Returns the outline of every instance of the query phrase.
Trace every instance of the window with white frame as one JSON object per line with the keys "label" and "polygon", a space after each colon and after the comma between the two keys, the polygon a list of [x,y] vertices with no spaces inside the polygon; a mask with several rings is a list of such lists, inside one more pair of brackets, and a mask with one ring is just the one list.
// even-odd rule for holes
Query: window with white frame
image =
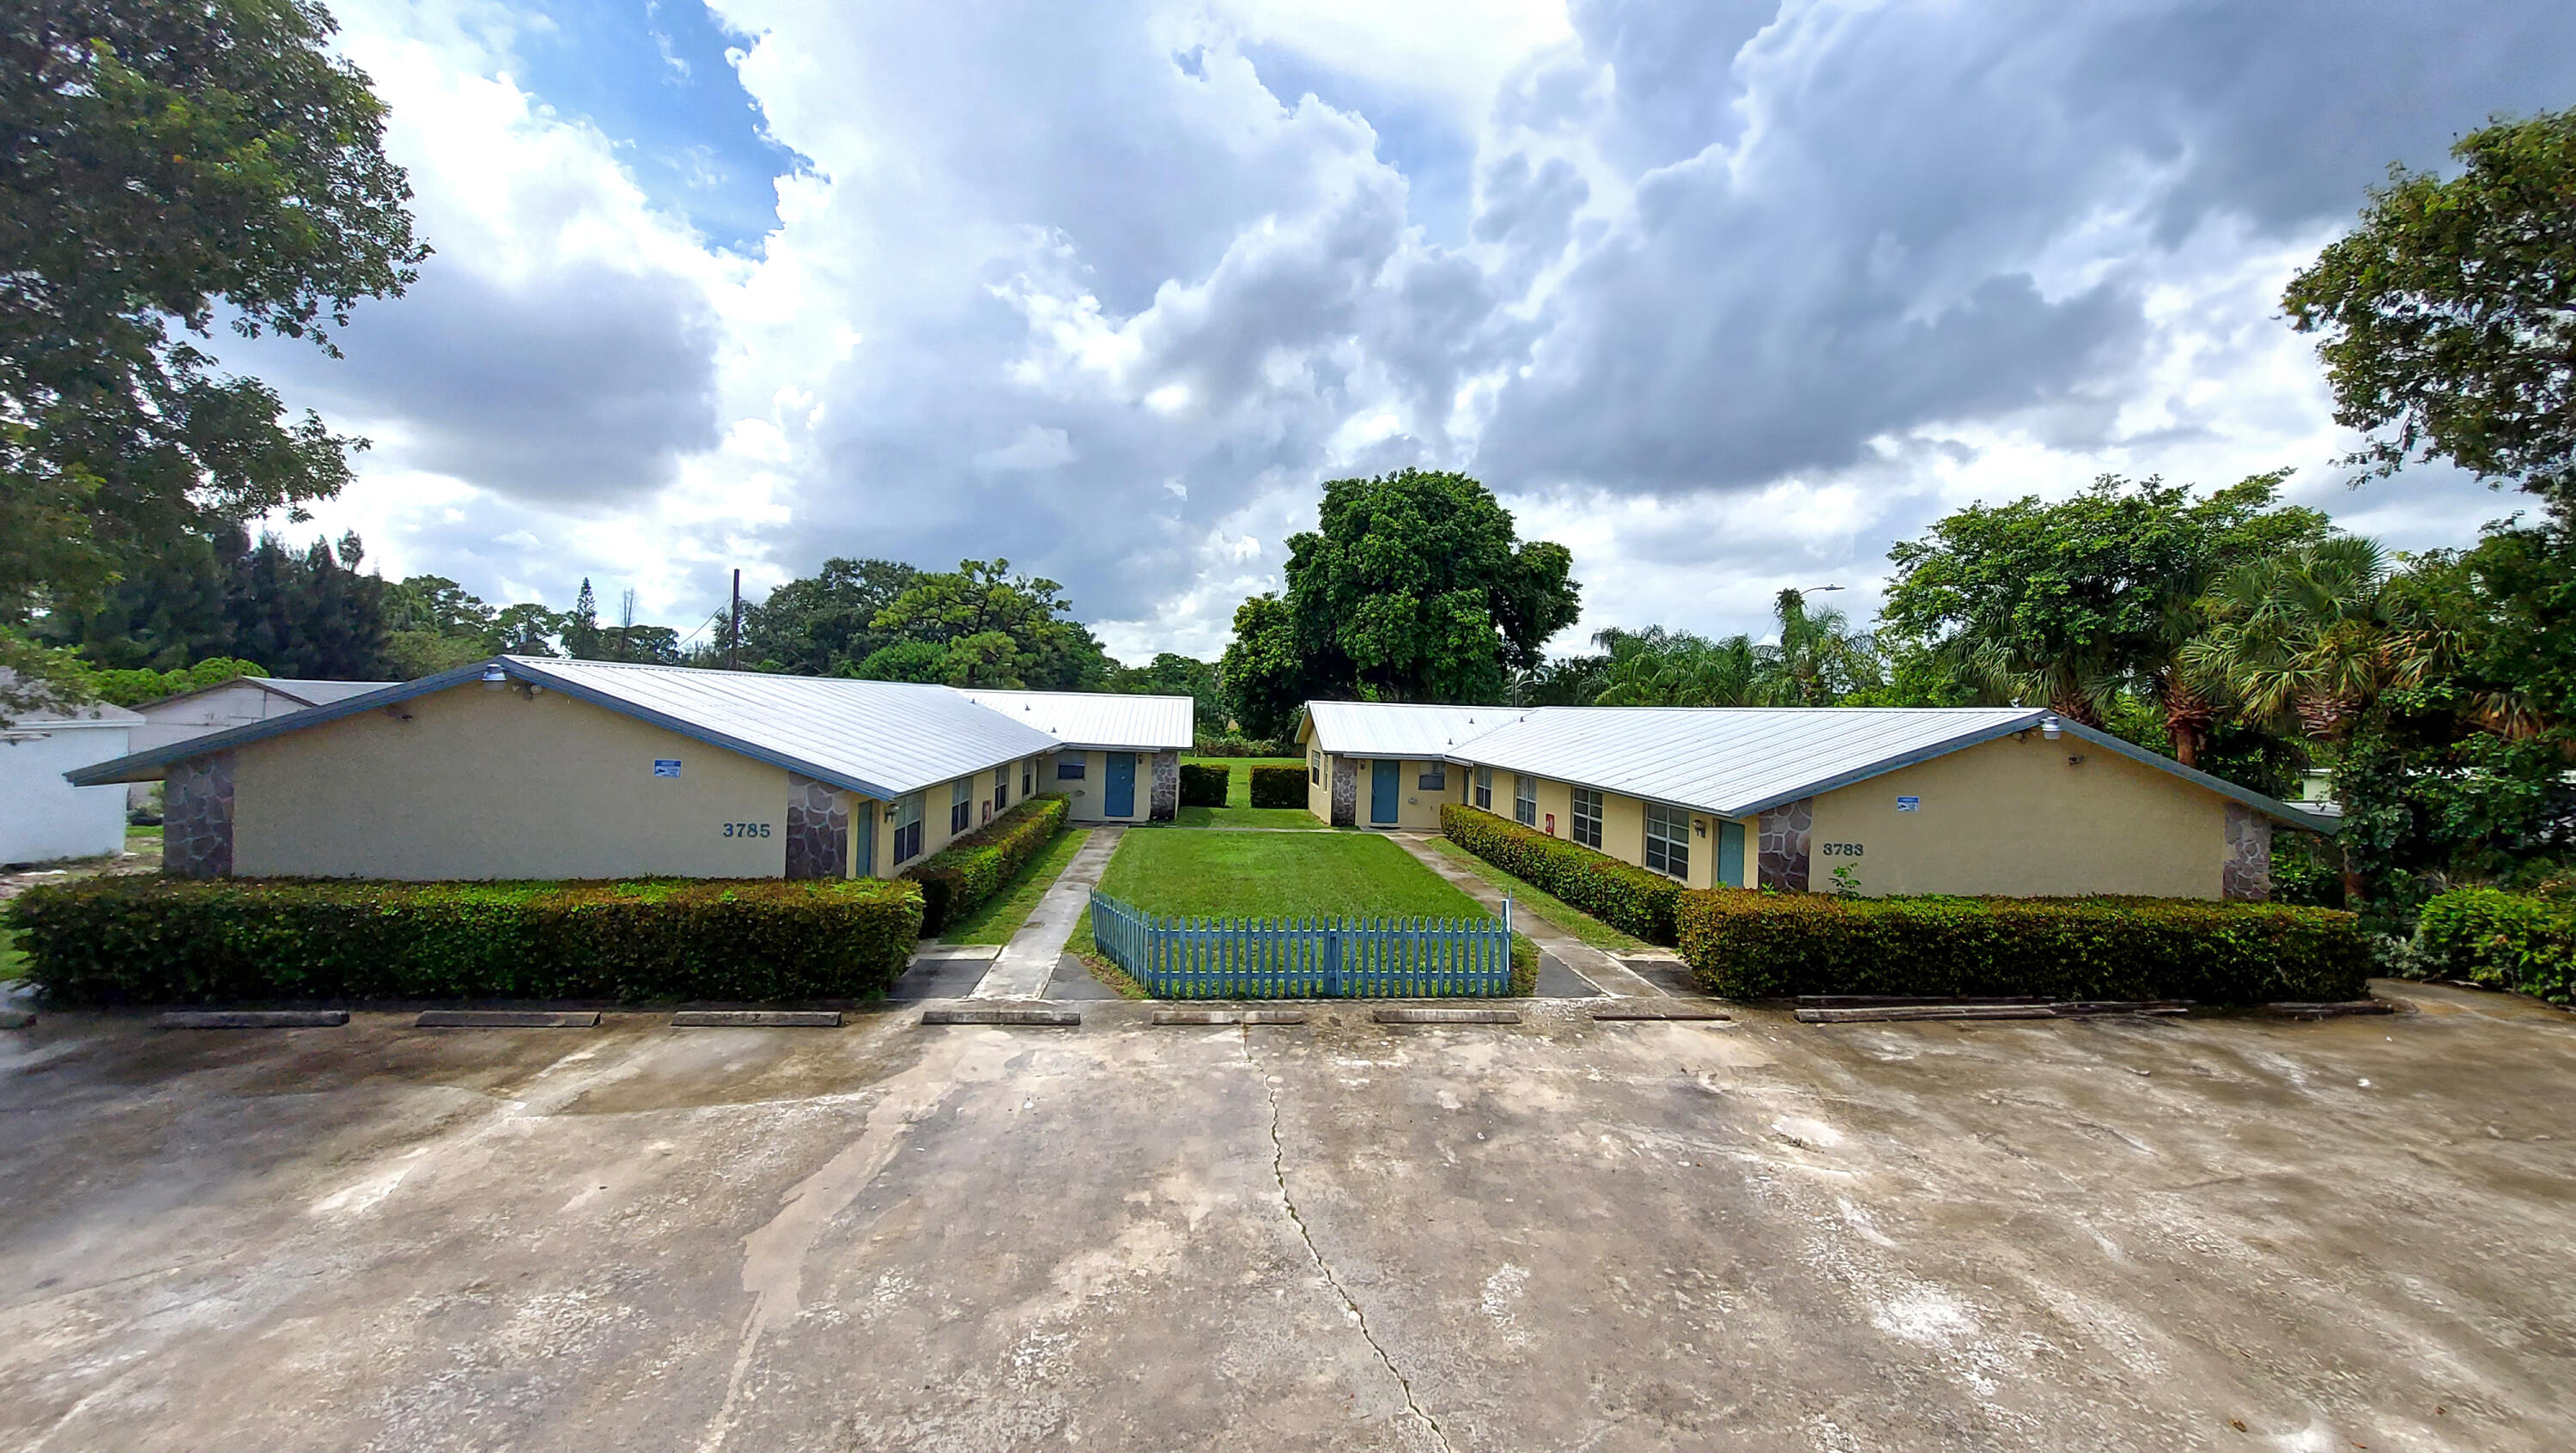
{"label": "window with white frame", "polygon": [[924,794],[915,793],[896,801],[891,814],[893,829],[893,862],[900,864],[920,855],[923,843]]}
{"label": "window with white frame", "polygon": [[952,796],[949,831],[952,836],[967,831],[972,821],[973,787],[971,779],[960,779],[952,784]]}
{"label": "window with white frame", "polygon": [[1009,798],[1009,773],[1007,764],[994,770],[992,783],[993,791],[993,809],[997,814],[1007,809]]}
{"label": "window with white frame", "polygon": [[1689,856],[1689,817],[1686,810],[1651,802],[1645,805],[1644,867],[1678,879],[1687,879]]}
{"label": "window with white frame", "polygon": [[1319,749],[1310,749],[1309,759],[1310,779],[1310,784],[1321,784],[1321,763],[1322,755]]}
{"label": "window with white frame", "polygon": [[1600,792],[1576,787],[1572,792],[1571,835],[1576,843],[1595,849],[1601,848],[1603,840],[1603,797]]}
{"label": "window with white frame", "polygon": [[1024,759],[1021,765],[1021,779],[1020,792],[1023,799],[1034,794],[1034,775],[1035,759]]}
{"label": "window with white frame", "polygon": [[1478,809],[1490,812],[1492,807],[1492,796],[1493,776],[1491,768],[1478,767],[1474,774],[1474,804]]}
{"label": "window with white frame", "polygon": [[1516,820],[1524,825],[1533,826],[1537,825],[1537,801],[1536,796],[1537,778],[1528,774],[1515,774],[1514,801],[1514,815]]}

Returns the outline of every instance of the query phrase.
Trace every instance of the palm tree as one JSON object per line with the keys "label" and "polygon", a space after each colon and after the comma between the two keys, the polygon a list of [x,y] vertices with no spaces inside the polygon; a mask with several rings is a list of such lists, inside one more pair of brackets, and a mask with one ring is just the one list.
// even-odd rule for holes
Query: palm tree
{"label": "palm tree", "polygon": [[2242,565],[2220,577],[2201,604],[2210,626],[2178,654],[2189,684],[2229,703],[2248,721],[2280,729],[2294,728],[2316,741],[2340,746],[2363,710],[2408,669],[2411,654],[2390,609],[2388,560],[2374,541],[2344,536]]}
{"label": "palm tree", "polygon": [[1831,705],[1853,692],[1880,683],[1880,667],[1870,634],[1851,630],[1845,613],[1833,608],[1809,610],[1800,591],[1783,588],[1775,599],[1775,617],[1780,627],[1780,643],[1770,652],[1774,704],[1814,706]]}
{"label": "palm tree", "polygon": [[1594,704],[1613,706],[1742,706],[1762,703],[1765,665],[1761,649],[1742,633],[1714,642],[1687,632],[1671,634],[1656,626],[1640,633],[1606,629],[1594,639],[1611,652],[1607,685]]}

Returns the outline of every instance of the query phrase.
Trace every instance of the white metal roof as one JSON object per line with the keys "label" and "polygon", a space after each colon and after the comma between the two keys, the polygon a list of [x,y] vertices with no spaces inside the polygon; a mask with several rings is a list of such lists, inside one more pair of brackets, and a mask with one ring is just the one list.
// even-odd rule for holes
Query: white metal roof
{"label": "white metal roof", "polygon": [[1530,713],[1531,709],[1319,700],[1306,703],[1306,719],[1314,739],[1324,751],[1340,756],[1433,759],[1451,756],[1465,743]]}
{"label": "white metal roof", "polygon": [[511,674],[651,720],[677,731],[874,796],[898,796],[1025,756],[1051,751],[1059,744],[1051,735],[984,708],[946,686],[541,658],[504,657]]}
{"label": "white metal roof", "polygon": [[1051,735],[1066,747],[1123,750],[1187,749],[1194,744],[1194,699],[1187,696],[1015,691],[965,688],[958,693],[981,706]]}
{"label": "white metal roof", "polygon": [[2027,708],[1699,708],[1543,707],[1528,710],[1455,752],[1478,765],[1521,772],[1737,817],[2039,723],[2048,713]]}
{"label": "white metal roof", "polygon": [[332,680],[307,680],[267,677],[243,677],[266,689],[311,705],[324,705],[382,689],[400,683]]}
{"label": "white metal roof", "polygon": [[[150,749],[64,774],[79,785],[151,779],[172,763],[446,690],[470,688],[494,666],[513,677],[644,720],[694,739],[881,799],[894,797],[1065,745],[1056,736],[944,686],[526,657],[503,657]],[[1125,711],[1168,712],[1175,702],[1182,725],[1175,745],[1186,744],[1191,699],[1036,694],[1108,702]],[[1112,740],[1110,749],[1156,745]]]}

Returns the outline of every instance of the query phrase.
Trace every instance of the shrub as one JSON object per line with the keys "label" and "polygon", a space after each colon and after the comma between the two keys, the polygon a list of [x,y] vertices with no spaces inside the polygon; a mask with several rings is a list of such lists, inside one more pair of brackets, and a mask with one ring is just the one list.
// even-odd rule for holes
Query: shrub
{"label": "shrub", "polygon": [[1179,792],[1179,806],[1222,807],[1227,803],[1231,770],[1226,767],[1189,764],[1180,765]]}
{"label": "shrub", "polygon": [[2431,974],[2526,993],[2559,1004],[2568,1004],[2576,987],[2576,902],[2486,888],[2462,888],[2438,894],[2422,909],[2413,940],[2420,965]]}
{"label": "shrub", "polygon": [[1718,889],[1684,893],[1678,916],[1680,951],[1704,986],[1728,998],[1763,998],[1810,994],[1961,996],[2026,995],[2065,1000],[2184,999],[2212,1004],[2356,999],[2366,993],[2370,948],[2354,914],[2310,907],[2149,898],[2037,899],[1938,897],[1873,898]]}
{"label": "shrub", "polygon": [[1303,766],[1255,766],[1251,769],[1250,804],[1257,808],[1306,808],[1309,804],[1309,786],[1308,769]]}
{"label": "shrub", "polygon": [[919,933],[921,894],[915,885],[881,880],[649,880],[570,882],[411,883],[302,879],[189,880],[111,876],[29,890],[8,906],[31,979],[65,1001],[106,1003],[465,997],[773,1001],[856,998],[882,992],[902,973]]}
{"label": "shrub", "polygon": [[1541,833],[1486,811],[1461,804],[1443,804],[1441,818],[1443,834],[1464,849],[1590,915],[1649,942],[1671,946],[1676,940],[1675,909],[1685,889],[1673,880],[1580,845]]}
{"label": "shrub", "polygon": [[1292,740],[1273,740],[1232,736],[1200,736],[1195,741],[1190,754],[1203,757],[1295,757],[1303,755],[1302,748]]}
{"label": "shrub", "polygon": [[1026,865],[1040,855],[1064,827],[1070,800],[1058,794],[1032,796],[988,823],[952,839],[949,844],[900,875],[921,885],[924,900],[923,933],[934,934],[983,904]]}

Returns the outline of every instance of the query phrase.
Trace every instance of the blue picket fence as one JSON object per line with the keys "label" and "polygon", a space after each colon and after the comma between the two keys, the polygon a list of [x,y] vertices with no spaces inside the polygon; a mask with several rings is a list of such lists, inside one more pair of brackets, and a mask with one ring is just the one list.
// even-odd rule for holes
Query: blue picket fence
{"label": "blue picket fence", "polygon": [[1101,952],[1159,999],[1407,998],[1496,997],[1511,993],[1510,902],[1501,919],[1161,919],[1095,891],[1090,900],[1094,939]]}

